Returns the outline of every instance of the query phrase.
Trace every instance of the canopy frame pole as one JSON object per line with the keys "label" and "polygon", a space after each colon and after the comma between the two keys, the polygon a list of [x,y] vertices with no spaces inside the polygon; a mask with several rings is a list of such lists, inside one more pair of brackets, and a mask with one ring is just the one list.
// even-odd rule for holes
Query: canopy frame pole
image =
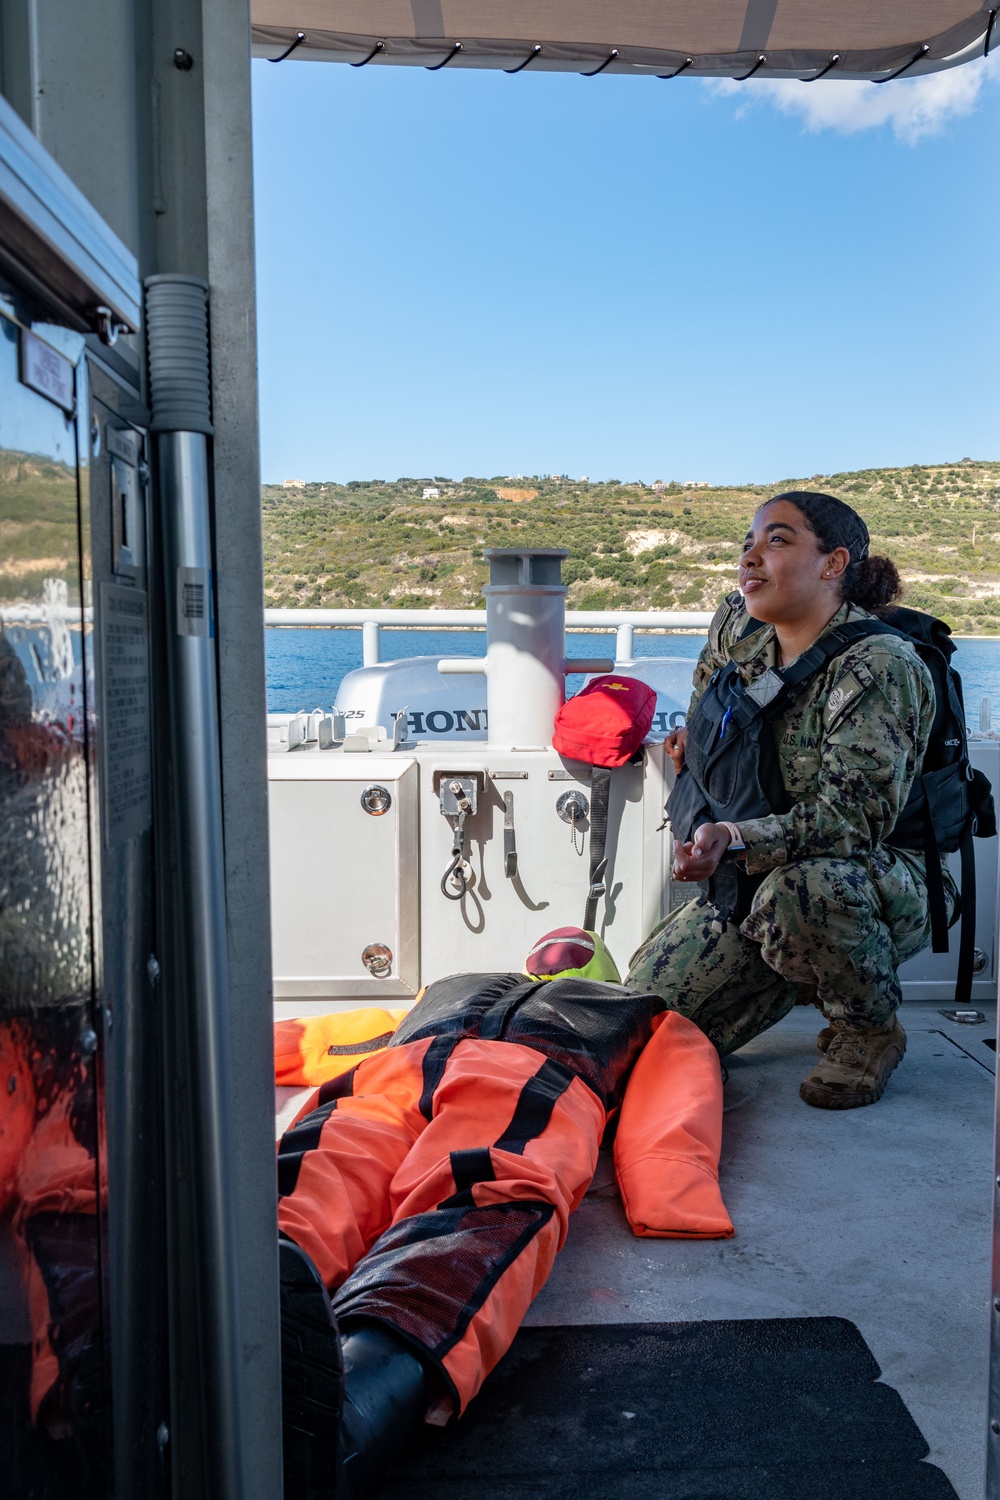
{"label": "canopy frame pole", "polygon": [[998,1076],[995,1110],[995,1138],[994,1161],[990,1328],[986,1448],[986,1473],[985,1490],[986,1500],[1000,1500],[1000,1076]]}

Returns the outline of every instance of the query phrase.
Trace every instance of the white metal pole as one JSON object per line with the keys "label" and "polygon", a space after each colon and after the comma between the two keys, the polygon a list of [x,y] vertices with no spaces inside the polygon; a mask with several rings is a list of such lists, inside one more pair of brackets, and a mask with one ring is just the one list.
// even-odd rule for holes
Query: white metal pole
{"label": "white metal pole", "polygon": [[550,745],[554,718],[565,699],[565,587],[561,581],[561,565],[566,549],[528,550],[488,548],[485,555],[490,565],[490,582],[485,588],[487,623],[487,700],[490,742],[522,747]]}
{"label": "white metal pole", "polygon": [[380,634],[381,628],[379,622],[370,619],[363,621],[362,630],[363,665],[367,667],[379,664],[381,659],[380,650]]}

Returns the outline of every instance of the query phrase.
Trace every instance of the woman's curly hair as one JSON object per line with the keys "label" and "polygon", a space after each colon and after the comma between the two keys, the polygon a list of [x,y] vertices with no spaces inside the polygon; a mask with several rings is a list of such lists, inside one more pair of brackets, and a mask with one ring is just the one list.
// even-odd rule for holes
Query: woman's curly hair
{"label": "woman's curly hair", "polygon": [[883,555],[869,555],[870,539],[868,529],[862,517],[841,499],[820,492],[790,491],[771,498],[794,504],[825,553],[840,547],[848,548],[850,561],[841,578],[841,598],[871,613],[886,607],[901,595],[902,587],[899,572],[891,559]]}

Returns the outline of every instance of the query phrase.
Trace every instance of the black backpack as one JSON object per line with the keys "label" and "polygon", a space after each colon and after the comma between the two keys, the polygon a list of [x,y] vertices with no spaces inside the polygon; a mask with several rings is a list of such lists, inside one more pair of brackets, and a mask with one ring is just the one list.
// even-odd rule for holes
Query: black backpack
{"label": "black backpack", "polygon": [[994,837],[997,833],[997,818],[989,779],[970,765],[961,676],[950,663],[956,647],[946,623],[920,611],[897,606],[881,610],[878,617],[912,642],[932,678],[935,695],[935,715],[920,777],[915,782],[908,799],[887,842],[890,847],[922,848],[925,852],[933,952],[948,952],[949,944],[940,854],[961,853],[961,929],[956,987],[956,1005],[968,1006],[971,995],[975,943],[976,905],[974,837]]}

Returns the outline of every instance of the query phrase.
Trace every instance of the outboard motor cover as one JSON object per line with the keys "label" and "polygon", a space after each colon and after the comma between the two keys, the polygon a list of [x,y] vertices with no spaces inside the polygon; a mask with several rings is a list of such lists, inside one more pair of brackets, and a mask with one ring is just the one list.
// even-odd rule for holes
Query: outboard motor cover
{"label": "outboard motor cover", "polygon": [[[390,736],[396,715],[407,710],[407,740],[454,740],[485,741],[488,736],[485,677],[477,674],[450,676],[438,672],[440,654],[387,662],[346,673],[337,692],[335,711],[345,715],[347,732],[381,724]],[[693,663],[687,658],[642,658],[628,664],[628,673],[653,687],[658,696],[649,738],[661,741],[671,729],[683,726],[691,690]]]}

